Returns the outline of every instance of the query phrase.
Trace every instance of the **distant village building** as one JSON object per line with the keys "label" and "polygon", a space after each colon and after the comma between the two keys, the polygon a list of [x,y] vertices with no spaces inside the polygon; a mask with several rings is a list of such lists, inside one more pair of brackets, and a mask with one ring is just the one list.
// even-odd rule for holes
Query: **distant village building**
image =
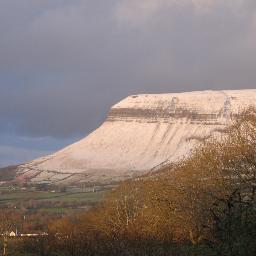
{"label": "distant village building", "polygon": [[13,237],[17,236],[16,232],[12,231],[9,233],[10,238],[11,237]]}
{"label": "distant village building", "polygon": [[49,234],[45,232],[39,233],[18,233],[17,229],[16,231],[10,231],[0,234],[0,236],[8,237],[12,238],[11,237],[15,238],[13,237],[31,237],[46,236]]}

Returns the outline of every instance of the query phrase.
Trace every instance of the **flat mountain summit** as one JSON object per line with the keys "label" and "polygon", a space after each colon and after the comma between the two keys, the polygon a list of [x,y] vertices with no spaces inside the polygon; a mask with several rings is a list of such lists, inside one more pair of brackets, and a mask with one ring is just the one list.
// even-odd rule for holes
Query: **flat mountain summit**
{"label": "flat mountain summit", "polygon": [[231,116],[240,112],[247,107],[256,105],[256,89],[249,90],[204,91],[177,93],[132,95],[119,102],[110,109],[108,117],[101,126],[85,138],[55,153],[18,166],[16,173],[16,179],[20,181],[27,181],[37,183],[43,182],[72,184],[82,182],[110,183],[142,175],[167,162],[177,161],[183,156],[189,153],[196,144],[214,134],[219,134],[230,122]]}

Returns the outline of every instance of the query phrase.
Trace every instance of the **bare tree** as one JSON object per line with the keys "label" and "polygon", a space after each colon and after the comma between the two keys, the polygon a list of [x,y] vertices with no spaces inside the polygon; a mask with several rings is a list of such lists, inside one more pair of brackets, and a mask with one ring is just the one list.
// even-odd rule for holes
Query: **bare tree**
{"label": "bare tree", "polygon": [[2,235],[3,239],[3,254],[4,256],[7,255],[8,239],[10,232],[14,230],[15,228],[15,222],[14,224],[15,217],[13,212],[7,209],[0,209],[0,234]]}

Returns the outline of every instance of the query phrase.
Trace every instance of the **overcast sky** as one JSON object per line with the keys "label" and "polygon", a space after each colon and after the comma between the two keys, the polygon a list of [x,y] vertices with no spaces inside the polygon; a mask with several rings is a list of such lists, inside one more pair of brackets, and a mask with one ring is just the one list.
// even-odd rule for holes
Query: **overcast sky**
{"label": "overcast sky", "polygon": [[22,162],[56,150],[86,135],[101,124],[106,116],[110,106],[130,94],[172,92],[211,89],[233,89],[256,88],[256,0],[250,0],[40,0],[0,0],[0,166]]}

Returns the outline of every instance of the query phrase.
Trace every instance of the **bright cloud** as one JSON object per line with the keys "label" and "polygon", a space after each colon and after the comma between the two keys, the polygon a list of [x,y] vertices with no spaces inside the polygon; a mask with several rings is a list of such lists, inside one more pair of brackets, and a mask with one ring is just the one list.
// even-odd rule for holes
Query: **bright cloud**
{"label": "bright cloud", "polygon": [[243,3],[243,0],[183,0],[125,0],[119,2],[115,10],[115,17],[121,22],[125,22],[134,25],[142,24],[147,21],[147,19],[151,17],[160,10],[166,8],[176,7],[181,8],[186,7],[191,8],[195,14],[201,15],[206,14],[215,9],[222,6],[233,9],[240,8]]}

